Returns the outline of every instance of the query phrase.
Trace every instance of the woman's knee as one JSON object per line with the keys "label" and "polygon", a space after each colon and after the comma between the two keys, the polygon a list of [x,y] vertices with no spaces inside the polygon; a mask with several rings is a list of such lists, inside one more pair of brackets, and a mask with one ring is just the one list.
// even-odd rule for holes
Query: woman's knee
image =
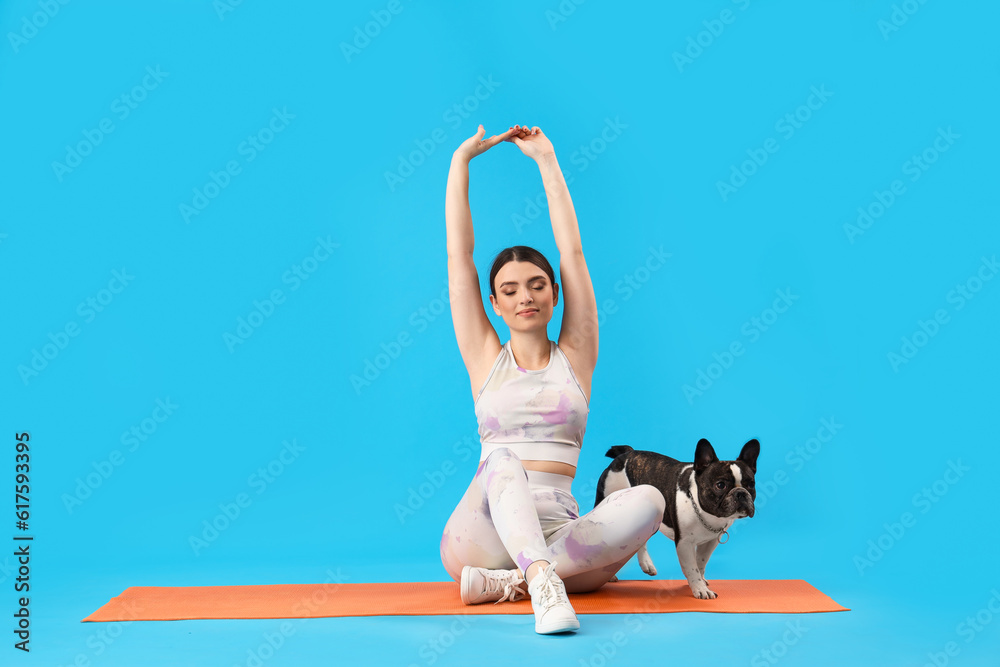
{"label": "woman's knee", "polygon": [[454,581],[459,582],[461,578],[461,573],[463,566],[460,562],[453,558],[450,549],[444,544],[441,545],[441,558],[442,564],[449,576],[451,576]]}
{"label": "woman's knee", "polygon": [[628,489],[635,498],[631,502],[637,503],[637,518],[651,526],[650,535],[654,534],[662,522],[666,506],[666,502],[660,490],[655,486],[648,484],[641,484]]}
{"label": "woman's knee", "polygon": [[446,571],[452,578],[456,582],[460,581],[463,567],[468,564],[471,559],[469,552],[471,545],[461,543],[447,528],[442,537],[440,545],[440,551],[441,561]]}

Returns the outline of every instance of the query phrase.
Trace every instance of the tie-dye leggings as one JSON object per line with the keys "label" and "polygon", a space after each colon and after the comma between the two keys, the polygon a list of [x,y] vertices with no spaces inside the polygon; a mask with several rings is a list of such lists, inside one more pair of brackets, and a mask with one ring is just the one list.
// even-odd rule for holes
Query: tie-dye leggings
{"label": "tie-dye leggings", "polygon": [[572,476],[528,470],[522,466],[520,458],[508,448],[498,448],[481,462],[472,482],[446,524],[440,545],[442,563],[451,577],[458,583],[464,565],[495,569],[519,569],[522,575],[533,561],[542,560],[556,563],[555,571],[565,584],[567,592],[589,592],[597,589],[610,580],[660,527],[665,505],[663,495],[652,485],[640,485],[613,492],[583,517],[578,516],[579,506],[570,491]]}

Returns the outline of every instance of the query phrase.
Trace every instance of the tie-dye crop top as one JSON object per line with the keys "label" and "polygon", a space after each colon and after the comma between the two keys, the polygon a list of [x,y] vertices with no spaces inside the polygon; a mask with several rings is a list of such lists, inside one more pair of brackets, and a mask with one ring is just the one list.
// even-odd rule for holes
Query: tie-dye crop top
{"label": "tie-dye crop top", "polygon": [[555,342],[550,340],[549,364],[543,369],[531,370],[518,367],[508,340],[504,345],[476,399],[475,406],[482,446],[481,461],[500,446],[510,448],[521,460],[541,460],[567,463],[576,467],[581,449],[589,410],[589,402],[566,356]]}

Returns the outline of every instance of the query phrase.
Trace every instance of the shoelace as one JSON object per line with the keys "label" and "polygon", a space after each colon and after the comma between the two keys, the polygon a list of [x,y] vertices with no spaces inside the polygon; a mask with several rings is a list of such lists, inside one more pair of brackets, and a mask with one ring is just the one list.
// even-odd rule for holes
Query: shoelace
{"label": "shoelace", "polygon": [[561,579],[557,585],[552,577],[555,569],[555,562],[551,562],[549,566],[543,569],[538,575],[543,577],[539,587],[540,599],[540,604],[543,608],[547,608],[561,602],[569,603],[568,597],[562,584]]}
{"label": "shoelace", "polygon": [[521,594],[523,598],[525,595],[524,591],[516,587],[525,580],[517,573],[513,572],[495,571],[490,570],[485,573],[486,579],[486,592],[490,594],[501,594],[501,597],[493,603],[496,604],[505,600],[516,601],[516,595]]}

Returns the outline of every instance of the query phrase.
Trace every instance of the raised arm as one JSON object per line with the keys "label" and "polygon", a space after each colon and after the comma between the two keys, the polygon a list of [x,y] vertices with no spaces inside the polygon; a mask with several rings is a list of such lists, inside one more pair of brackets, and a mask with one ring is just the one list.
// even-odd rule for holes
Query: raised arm
{"label": "raised arm", "polygon": [[569,191],[551,143],[539,127],[514,126],[515,131],[510,140],[537,163],[540,170],[548,203],[555,242],[560,254],[560,270],[564,311],[558,344],[575,352],[574,357],[582,368],[576,369],[579,374],[592,373],[598,356],[598,315],[593,286],[583,253],[579,226]]}
{"label": "raised arm", "polygon": [[[484,129],[480,124],[478,132],[460,145],[453,155],[447,180],[445,211],[447,234],[448,283],[453,323],[459,349],[473,384],[480,375],[484,363],[496,356],[487,354],[487,350],[500,350],[500,340],[486,313],[483,298],[480,292],[478,274],[473,260],[474,240],[473,226],[468,196],[469,164],[472,158],[507,138],[514,130],[482,140]],[[474,395],[479,387],[473,386]]]}

